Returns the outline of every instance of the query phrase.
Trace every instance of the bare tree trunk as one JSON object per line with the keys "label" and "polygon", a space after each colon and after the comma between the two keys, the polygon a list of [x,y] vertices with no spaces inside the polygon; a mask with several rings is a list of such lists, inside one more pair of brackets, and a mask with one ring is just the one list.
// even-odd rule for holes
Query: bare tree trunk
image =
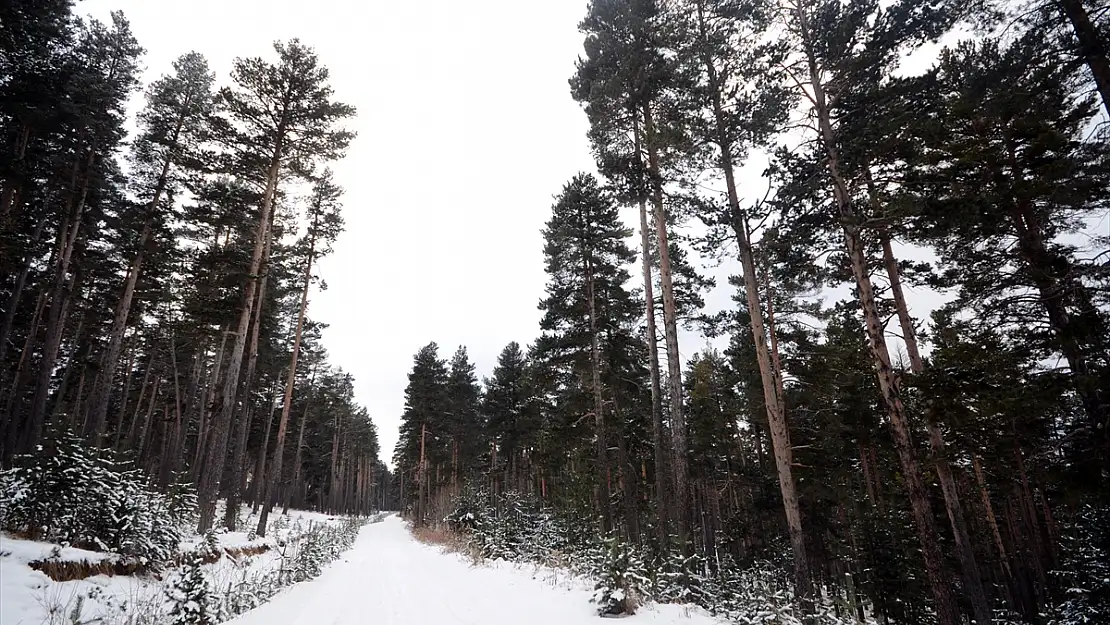
{"label": "bare tree trunk", "polygon": [[196,482],[200,479],[204,464],[203,460],[207,449],[208,437],[210,426],[210,414],[215,397],[216,389],[219,383],[228,334],[226,327],[221,327],[220,331],[221,337],[220,347],[217,351],[200,409],[196,446],[191,474],[191,481]]}
{"label": "bare tree trunk", "polygon": [[[626,437],[619,432],[616,437],[618,457],[618,477],[627,530],[628,540],[634,544],[640,544],[640,533],[638,515],[638,502],[637,473],[630,459]],[[618,423],[621,419],[619,410],[613,410],[614,421]]]}
{"label": "bare tree trunk", "polygon": [[155,379],[152,393],[150,398],[146,415],[137,444],[134,449],[137,458],[139,458],[141,463],[146,460],[147,455],[145,450],[149,437],[152,421],[161,381],[161,376]]}
{"label": "bare tree trunk", "polygon": [[642,107],[645,137],[648,155],[648,169],[651,180],[657,243],[659,251],[665,337],[667,352],[671,432],[674,449],[673,468],[675,486],[674,503],[677,513],[677,525],[679,540],[685,553],[688,548],[686,544],[689,533],[689,498],[687,458],[688,448],[683,401],[681,362],[677,333],[677,314],[669,250],[666,215],[663,199],[658,150],[650,103],[645,101]]}
{"label": "bare tree trunk", "polygon": [[164,430],[164,438],[163,451],[159,466],[159,481],[163,487],[169,483],[174,465],[174,459],[178,453],[176,448],[183,426],[182,403],[179,380],[179,373],[177,360],[176,339],[176,333],[172,330],[169,338],[171,369],[170,373],[173,377],[173,429]]}
{"label": "bare tree trunk", "polygon": [[[302,456],[304,436],[308,416],[312,400],[311,394],[306,402],[299,428],[295,451],[293,484],[295,489],[299,492],[302,478]],[[309,384],[310,393],[314,394],[315,386],[316,366],[313,371]],[[289,506],[289,498],[286,497],[285,511],[287,511]]]}
{"label": "bare tree trunk", "polygon": [[[646,189],[640,189],[639,205],[641,237],[642,265],[644,281],[645,315],[650,361],[650,370],[652,413],[652,437],[654,456],[655,505],[657,520],[657,538],[661,549],[667,549],[667,538],[669,531],[669,507],[668,468],[666,460],[668,443],[664,430],[662,414],[662,393],[660,381],[658,343],[655,313],[655,306],[650,233],[646,202]],[[641,162],[640,130],[638,125],[633,129],[636,159]]]}
{"label": "bare tree trunk", "polygon": [[[740,206],[732,154],[733,143],[726,128],[717,68],[707,54],[703,59],[709,79],[721,168],[725,178],[730,223],[736,236],[743,273],[746,302],[761,381],[779,482],[793,555],[796,594],[803,612],[806,616],[814,614],[814,593],[808,560],[797,488],[793,472],[793,451],[786,416],[781,379],[781,368],[776,345],[772,353],[768,348],[753,251],[746,215]],[[697,7],[699,26],[704,34],[706,29],[703,5],[699,2]],[[777,342],[772,333],[772,342]]]}
{"label": "bare tree trunk", "polygon": [[126,410],[128,405],[134,373],[136,350],[133,345],[125,368],[124,389],[116,419],[114,430],[114,437],[112,443],[112,449],[118,449],[118,447],[126,416]]}
{"label": "bare tree trunk", "polygon": [[279,126],[276,146],[270,160],[252,255],[239,320],[223,386],[221,408],[215,419],[204,465],[201,470],[198,491],[201,511],[197,531],[204,533],[211,525],[213,520],[218,486],[226,462],[228,435],[235,406],[240,372],[255,297],[258,287],[263,253],[270,235],[269,227],[270,217],[277,188],[283,151],[284,129]]}
{"label": "bare tree trunk", "polygon": [[1017,606],[1012,590],[1015,580],[1011,567],[1009,555],[1001,534],[994,508],[987,487],[983,471],[977,453],[971,455],[973,469],[980,494],[982,506],[997,549],[999,554],[999,560],[1006,585],[1008,599],[1011,606],[1016,610]]}
{"label": "bare tree trunk", "polygon": [[4,401],[4,411],[5,419],[2,432],[3,436],[2,451],[2,465],[8,466],[17,449],[17,441],[20,435],[21,424],[21,414],[16,407],[21,398],[31,369],[26,365],[36,338],[46,303],[45,293],[40,293],[36,303],[34,311],[19,359],[13,384]]}
{"label": "bare tree trunk", "polygon": [[[203,336],[199,349],[195,350],[193,356],[193,361],[188,382],[186,386],[185,401],[183,416],[183,426],[177,434],[177,439],[175,443],[175,454],[173,460],[172,472],[176,474],[183,470],[185,463],[186,433],[188,428],[199,418],[201,413],[198,409],[197,395],[201,383],[207,358],[207,344],[208,336]],[[197,415],[196,420],[193,414]]]}
{"label": "bare tree trunk", "polygon": [[[154,367],[156,351],[151,348],[151,355],[142,380],[140,386],[140,394],[130,421],[127,431],[127,435],[122,442],[124,447],[131,448],[134,444],[143,403]],[[114,448],[117,452],[121,450],[121,442],[118,435]]]}
{"label": "bare tree trunk", "polygon": [[298,361],[308,300],[308,295],[311,284],[311,272],[315,249],[315,239],[311,237],[304,275],[304,280],[289,368],[287,375],[283,406],[277,433],[277,439],[272,468],[266,487],[266,497],[259,519],[257,534],[265,537],[267,519],[277,483],[282,477],[285,438],[292,402]]}
{"label": "bare tree trunk", "polygon": [[279,380],[275,381],[267,411],[268,415],[262,443],[260,447],[256,464],[255,474],[252,480],[251,489],[252,514],[257,512],[261,504],[266,482],[267,455],[271,431],[276,414],[276,403],[281,389]]}
{"label": "bare tree trunk", "polygon": [[418,486],[419,490],[418,497],[416,518],[414,523],[417,527],[421,527],[425,525],[426,504],[427,494],[427,471],[425,450],[426,428],[426,423],[422,423],[421,428],[420,449],[420,453],[418,475]]}
{"label": "bare tree trunk", "polygon": [[[258,356],[260,328],[265,300],[265,296],[269,272],[269,262],[272,245],[272,238],[268,232],[262,265],[263,269],[253,316],[248,359],[246,372],[242,383],[244,400],[243,405],[244,416],[237,420],[235,431],[235,443],[232,454],[230,473],[228,477],[229,485],[224,521],[225,527],[230,531],[234,531],[237,521],[243,482],[243,474],[246,463],[248,436],[250,431],[253,413],[250,397],[253,388]],[[269,229],[273,228],[273,219],[270,220]]]}
{"label": "bare tree trunk", "polygon": [[595,290],[591,250],[584,250],[584,264],[591,344],[591,389],[594,405],[594,415],[599,484],[599,502],[602,515],[602,534],[609,532],[613,526],[613,516],[609,477],[608,446],[604,415],[604,405],[600,374],[600,360],[595,297]]}
{"label": "bare tree trunk", "polygon": [[882,320],[880,316],[860,234],[860,220],[853,207],[846,182],[841,174],[836,140],[820,72],[818,68],[805,12],[800,4],[795,18],[802,34],[820,135],[827,156],[826,163],[843,231],[846,249],[857,288],[880,389],[890,419],[895,447],[901,463],[936,612],[938,625],[957,625],[960,619],[940,549],[938,533],[911,436],[908,416],[895,381]]}
{"label": "bare tree trunk", "polygon": [[[993,621],[993,616],[969,534],[964,510],[947,456],[946,445],[931,402],[927,400],[925,414],[931,451],[944,498],[963,573],[966,590],[977,625],[988,625]],[[894,256],[889,232],[883,227],[879,232],[885,267],[912,370],[915,375],[920,375],[925,371],[917,340],[916,334],[902,287],[898,262]],[[871,187],[872,201],[877,203],[876,191]],[[869,187],[871,186],[870,173],[866,172]]]}

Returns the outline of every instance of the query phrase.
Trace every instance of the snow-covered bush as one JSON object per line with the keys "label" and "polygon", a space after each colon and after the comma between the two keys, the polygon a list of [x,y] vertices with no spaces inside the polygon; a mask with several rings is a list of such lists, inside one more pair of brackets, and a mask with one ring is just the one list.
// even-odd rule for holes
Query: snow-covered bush
{"label": "snow-covered bush", "polygon": [[573,519],[546,507],[536,497],[510,492],[494,496],[483,490],[470,490],[458,499],[454,509],[445,519],[450,528],[471,541],[482,558],[564,565],[584,573],[592,570],[594,564],[586,561],[584,554],[598,546],[596,524],[590,519]]}
{"label": "snow-covered bush", "polygon": [[195,497],[186,486],[176,486],[172,496],[159,492],[141,472],[123,463],[102,456],[73,436],[62,435],[48,448],[40,448],[35,454],[18,458],[13,468],[0,472],[0,528],[39,539],[132,557],[155,567],[175,556],[181,537],[182,522],[195,513]]}
{"label": "snow-covered bush", "polygon": [[[712,568],[702,556],[684,556],[674,548],[668,558],[651,557],[638,546],[612,538],[601,541],[596,519],[546,508],[536,498],[510,493],[494,496],[480,490],[464,492],[444,522],[472,544],[483,558],[557,566],[595,580],[594,600],[601,616],[631,613],[637,604],[647,600],[696,605],[725,620],[743,625],[801,625],[792,590],[791,575],[782,562],[757,561],[740,566],[724,554],[714,560]],[[839,598],[823,597],[812,622],[822,625],[856,625],[854,611],[830,604]]]}
{"label": "snow-covered bush", "polygon": [[184,563],[179,572],[171,581],[166,590],[171,603],[168,622],[174,625],[214,625],[217,621],[212,613],[211,594],[205,574],[202,568],[204,556],[198,550],[188,554]]}
{"label": "snow-covered bush", "polygon": [[708,586],[715,586],[706,569],[704,558],[697,555],[685,556],[676,550],[663,564],[655,576],[657,593],[656,598],[660,601],[670,603],[695,604],[709,606],[718,597]]}
{"label": "snow-covered bush", "polygon": [[312,528],[303,536],[295,563],[294,581],[304,581],[318,576],[328,555],[327,550],[327,538],[322,531]]}
{"label": "snow-covered bush", "polygon": [[598,613],[603,616],[629,614],[634,612],[650,583],[645,566],[634,547],[615,538],[611,538],[605,541],[605,556],[600,565],[593,573],[596,580],[592,601],[598,605]]}

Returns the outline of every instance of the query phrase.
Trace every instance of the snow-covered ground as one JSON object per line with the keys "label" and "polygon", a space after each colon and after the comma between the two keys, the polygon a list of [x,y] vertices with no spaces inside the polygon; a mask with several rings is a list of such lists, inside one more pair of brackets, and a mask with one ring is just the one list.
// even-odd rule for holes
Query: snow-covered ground
{"label": "snow-covered ground", "polygon": [[[585,582],[554,571],[521,567],[502,562],[473,565],[461,556],[416,542],[401,519],[392,515],[383,522],[364,527],[353,548],[315,579],[289,588],[268,603],[229,622],[234,625],[360,625],[366,623],[382,625],[596,625],[601,622],[590,599],[592,592]],[[693,607],[648,604],[625,622],[643,625],[714,625],[716,621]]]}
{"label": "snow-covered ground", "polygon": [[[598,625],[590,582],[558,570],[523,566],[500,561],[476,565],[463,556],[415,541],[402,519],[392,515],[383,522],[363,526],[355,545],[315,579],[288,587],[269,602],[229,622],[235,625],[352,625],[370,623],[377,625],[513,625],[524,622],[534,625]],[[77,601],[82,601],[80,623],[132,623],[123,614],[164,614],[165,585],[158,580],[141,576],[96,576],[74,582],[55,582],[27,565],[52,554],[53,544],[18,540],[0,534],[0,625],[68,624]],[[281,565],[280,548],[237,560],[225,557],[203,569],[210,585],[226,587]],[[718,622],[694,607],[648,604],[628,621],[642,625],[713,625]],[[336,520],[316,513],[292,511],[289,517],[273,516],[269,542],[276,546],[276,537],[289,537],[310,523],[332,523]],[[244,531],[219,535],[221,547],[258,546]],[[75,549],[61,549],[59,559],[71,561],[104,559],[107,555]],[[192,547],[200,538],[183,542],[183,551]],[[148,618],[138,622],[161,622]]]}
{"label": "snow-covered ground", "polygon": [[[0,531],[0,625],[37,625],[57,623],[71,624],[70,616],[80,601],[81,623],[103,623],[126,622],[125,614],[145,611],[155,613],[163,610],[167,600],[163,581],[147,576],[111,576],[99,575],[76,581],[57,582],[28,565],[32,562],[49,558],[70,562],[96,562],[111,558],[110,554],[56,546],[50,543],[15,539]],[[281,565],[282,550],[278,545],[305,530],[312,524],[340,522],[335,517],[313,512],[291,510],[288,515],[273,514],[270,518],[267,538],[250,540],[253,536],[246,531],[215,534],[221,549],[269,545],[270,549],[264,553],[236,558],[225,556],[203,568],[212,585],[224,587],[273,570]],[[188,552],[205,539],[194,534],[182,541],[181,552]],[[244,507],[242,528],[253,528],[258,519],[248,516],[249,508]],[[217,518],[222,519],[222,507]]]}

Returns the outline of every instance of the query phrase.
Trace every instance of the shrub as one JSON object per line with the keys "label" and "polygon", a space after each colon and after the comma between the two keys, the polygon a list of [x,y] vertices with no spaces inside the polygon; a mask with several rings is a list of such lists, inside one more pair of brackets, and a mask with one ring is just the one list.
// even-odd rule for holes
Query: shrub
{"label": "shrub", "polygon": [[202,568],[203,556],[200,552],[194,551],[189,554],[179,573],[171,582],[166,591],[171,603],[169,622],[173,625],[213,625],[217,622],[212,613],[211,596],[206,577]]}
{"label": "shrub", "polygon": [[155,489],[141,472],[128,465],[102,456],[71,435],[61,435],[49,449],[40,447],[37,454],[18,458],[13,468],[0,473],[0,528],[32,537],[93,550],[116,553],[156,567],[172,558],[176,553],[181,537],[182,522],[195,512],[195,496],[185,485],[176,485],[169,495]]}
{"label": "shrub", "polygon": [[644,591],[650,584],[644,564],[632,546],[613,537],[605,541],[605,556],[594,574],[596,581],[592,601],[598,605],[598,613],[602,616],[633,614]]}

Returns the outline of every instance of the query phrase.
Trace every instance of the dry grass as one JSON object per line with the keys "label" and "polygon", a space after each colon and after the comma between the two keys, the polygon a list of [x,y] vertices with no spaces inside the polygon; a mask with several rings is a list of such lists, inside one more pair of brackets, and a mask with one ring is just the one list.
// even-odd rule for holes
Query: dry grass
{"label": "dry grass", "polygon": [[93,562],[85,560],[75,561],[40,560],[29,563],[30,568],[41,571],[53,580],[60,582],[75,581],[98,575],[112,576],[121,575],[131,575],[147,571],[149,567],[138,560],[104,560]]}
{"label": "dry grass", "polygon": [[[92,562],[87,560],[73,561],[63,561],[46,559],[29,562],[28,566],[45,574],[54,581],[63,582],[76,581],[99,575],[112,576],[124,576],[151,573],[150,564],[131,559],[108,559]],[[225,555],[234,560],[258,555],[269,551],[271,547],[267,543],[242,547],[225,548],[213,553],[204,554],[202,564],[213,564]],[[179,554],[171,561],[171,566],[178,567],[184,564],[186,554]]]}
{"label": "dry grass", "polygon": [[477,547],[464,536],[455,532],[444,526],[434,527],[427,526],[411,528],[412,535],[421,543],[440,547],[448,552],[461,554],[469,559],[472,564],[478,564],[482,562],[482,557]]}

